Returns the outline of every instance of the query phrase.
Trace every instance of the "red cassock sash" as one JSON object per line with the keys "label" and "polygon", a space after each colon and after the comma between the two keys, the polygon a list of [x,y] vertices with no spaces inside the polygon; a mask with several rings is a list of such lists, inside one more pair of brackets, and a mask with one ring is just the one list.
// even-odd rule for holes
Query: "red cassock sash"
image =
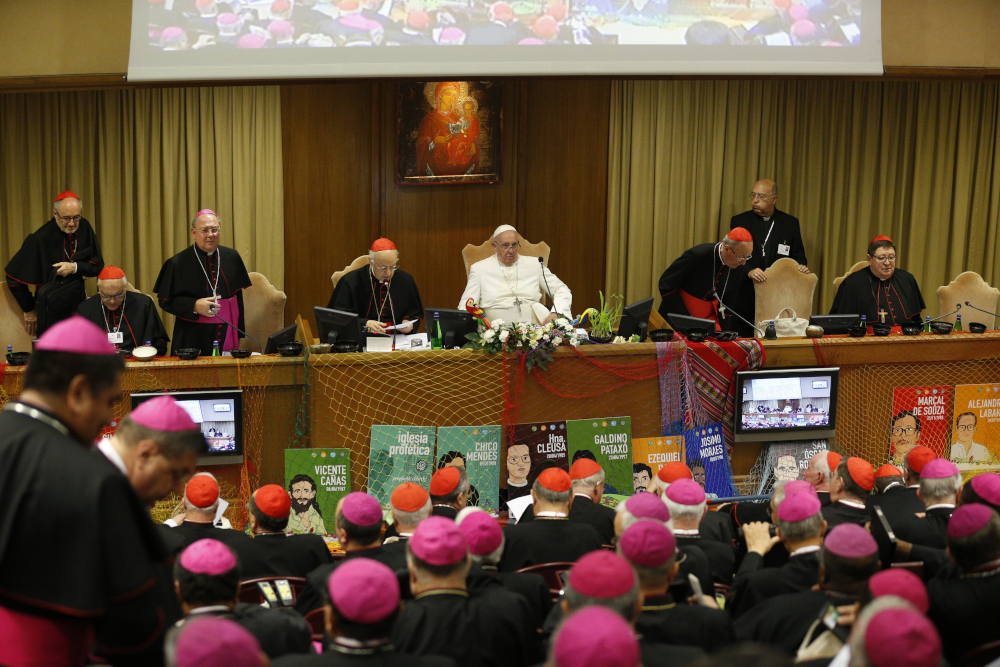
{"label": "red cassock sash", "polygon": [[715,321],[715,330],[720,331],[718,311],[718,300],[705,301],[688,293],[682,289],[677,290],[691,316],[706,319],[710,319]]}

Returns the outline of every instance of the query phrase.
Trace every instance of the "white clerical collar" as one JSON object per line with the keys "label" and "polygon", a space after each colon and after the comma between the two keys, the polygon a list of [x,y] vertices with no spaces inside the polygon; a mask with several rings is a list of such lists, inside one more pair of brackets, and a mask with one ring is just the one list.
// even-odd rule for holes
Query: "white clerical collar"
{"label": "white clerical collar", "polygon": [[527,484],[526,480],[522,483],[515,483],[509,480],[508,478],[508,486],[519,487],[523,487],[527,486]]}
{"label": "white clerical collar", "polygon": [[699,529],[676,529],[676,527],[673,531],[675,535],[690,536],[700,536],[700,532]]}
{"label": "white clerical collar", "polygon": [[552,511],[541,511],[543,512],[538,512],[533,515],[537,518],[567,518],[568,514],[567,513]]}
{"label": "white clerical collar", "polygon": [[910,489],[919,489],[919,483],[917,484],[908,486],[907,488]]}
{"label": "white clerical collar", "polygon": [[230,613],[232,610],[228,607],[224,605],[211,605],[192,609],[189,613],[189,615],[218,612],[223,612]]}
{"label": "white clerical collar", "polygon": [[890,489],[896,486],[904,487],[902,486],[904,485],[900,482],[892,482],[883,489],[881,493],[883,494]]}
{"label": "white clerical collar", "polygon": [[127,477],[128,475],[128,471],[124,460],[111,443],[110,438],[102,438],[97,444],[98,448],[106,457],[111,462]]}
{"label": "white clerical collar", "polygon": [[800,555],[802,555],[819,551],[821,547],[818,545],[813,545],[809,546],[801,547],[791,553],[789,557],[794,557]]}
{"label": "white clerical collar", "polygon": [[955,509],[956,505],[948,503],[939,503],[926,507],[924,511],[929,511],[933,509],[945,508],[950,509]]}
{"label": "white clerical collar", "polygon": [[590,495],[581,493],[574,493],[574,497],[578,496],[586,498],[592,501],[593,499]]}
{"label": "white clerical collar", "polygon": [[851,501],[842,499],[836,502],[843,504],[856,509],[866,509],[866,505],[864,503]]}

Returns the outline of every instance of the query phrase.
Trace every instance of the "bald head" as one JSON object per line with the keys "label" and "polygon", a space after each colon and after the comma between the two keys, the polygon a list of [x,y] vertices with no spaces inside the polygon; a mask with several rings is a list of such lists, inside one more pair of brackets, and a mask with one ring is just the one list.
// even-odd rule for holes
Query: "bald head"
{"label": "bald head", "polygon": [[67,197],[54,203],[52,211],[55,220],[61,231],[68,234],[75,233],[79,227],[82,208],[82,203],[79,199],[72,197]]}
{"label": "bald head", "polygon": [[195,217],[192,222],[192,235],[198,248],[204,252],[211,253],[215,251],[219,245],[221,236],[221,222],[218,217],[213,213],[205,212]]}
{"label": "bald head", "polygon": [[369,259],[372,273],[377,280],[384,281],[390,279],[395,272],[399,261],[399,252],[396,248],[374,252],[376,251],[369,251]]}
{"label": "bald head", "polygon": [[751,202],[752,208],[756,214],[765,217],[770,217],[773,213],[775,208],[778,192],[776,183],[772,180],[768,179],[761,179],[754,184],[751,191]]}

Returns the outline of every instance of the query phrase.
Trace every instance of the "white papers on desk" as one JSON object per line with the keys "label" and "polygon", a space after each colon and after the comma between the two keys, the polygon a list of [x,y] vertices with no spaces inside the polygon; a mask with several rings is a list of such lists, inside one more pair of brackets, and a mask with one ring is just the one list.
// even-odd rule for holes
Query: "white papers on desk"
{"label": "white papers on desk", "polygon": [[[231,357],[232,355],[230,350],[227,350],[222,352],[222,356],[227,356]],[[261,352],[251,352],[251,356],[261,356]]]}
{"label": "white papers on desk", "polygon": [[431,349],[427,333],[409,334],[395,334],[390,337],[369,337],[366,344],[366,352],[384,352],[399,351],[418,351]]}
{"label": "white papers on desk", "polygon": [[516,521],[519,521],[526,509],[533,504],[533,497],[529,494],[524,496],[523,496],[507,501],[509,516],[514,517]]}
{"label": "white papers on desk", "polygon": [[397,325],[392,325],[384,327],[384,331],[391,331],[408,327],[416,323],[416,320],[409,321],[405,321]]}

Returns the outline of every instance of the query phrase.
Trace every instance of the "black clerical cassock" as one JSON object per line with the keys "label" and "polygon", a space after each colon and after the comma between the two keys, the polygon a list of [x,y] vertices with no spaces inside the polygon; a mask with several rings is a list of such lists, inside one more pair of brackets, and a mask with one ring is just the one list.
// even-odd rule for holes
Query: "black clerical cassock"
{"label": "black clerical cassock", "polygon": [[[6,279],[12,294],[25,313],[38,309],[37,335],[41,335],[49,326],[72,315],[86,298],[84,278],[97,276],[104,267],[104,262],[96,235],[90,223],[82,217],[76,232],[71,234],[62,233],[54,218],[27,237],[18,251],[5,267]],[[54,265],[59,262],[76,262],[77,272],[64,277],[56,276]],[[35,295],[31,294],[31,286],[36,287]]]}
{"label": "black clerical cassock", "polygon": [[736,319],[728,313],[722,314],[715,293],[719,295],[727,306],[734,307],[742,284],[748,273],[746,265],[731,269],[723,262],[720,255],[721,243],[699,244],[686,251],[668,267],[660,277],[659,288],[662,299],[658,312],[666,318],[669,313],[673,313],[716,320],[718,329],[737,331]]}
{"label": "black clerical cassock", "polygon": [[79,305],[77,313],[104,329],[110,334],[122,333],[121,342],[114,342],[116,348],[130,352],[136,347],[151,343],[156,349],[158,355],[166,355],[169,338],[152,299],[138,292],[126,291],[123,303],[116,310],[110,310],[105,307],[99,294],[91,297]]}
{"label": "black clerical cassock", "polygon": [[369,265],[343,275],[335,288],[328,304],[328,308],[355,313],[365,321],[372,320],[389,325],[398,324],[404,321],[418,320],[410,333],[416,333],[420,326],[419,320],[423,318],[424,311],[420,295],[413,277],[404,271],[397,269],[388,281],[379,281],[373,275]]}
{"label": "black clerical cassock", "polygon": [[[210,256],[193,244],[165,262],[153,288],[162,309],[176,316],[173,334],[172,350],[197,347],[204,356],[212,355],[214,342],[219,342],[221,351],[238,348],[241,335],[229,327],[222,319],[234,324],[245,331],[242,290],[252,285],[242,259],[236,250],[220,245]],[[210,297],[217,294],[220,307],[219,318],[210,318],[196,313],[194,309],[197,300]]]}
{"label": "black clerical cassock", "polygon": [[866,315],[868,324],[881,323],[897,326],[906,321],[920,321],[920,312],[926,306],[913,274],[896,268],[889,279],[883,280],[876,276],[869,267],[848,275],[840,285],[829,314],[853,314]]}

